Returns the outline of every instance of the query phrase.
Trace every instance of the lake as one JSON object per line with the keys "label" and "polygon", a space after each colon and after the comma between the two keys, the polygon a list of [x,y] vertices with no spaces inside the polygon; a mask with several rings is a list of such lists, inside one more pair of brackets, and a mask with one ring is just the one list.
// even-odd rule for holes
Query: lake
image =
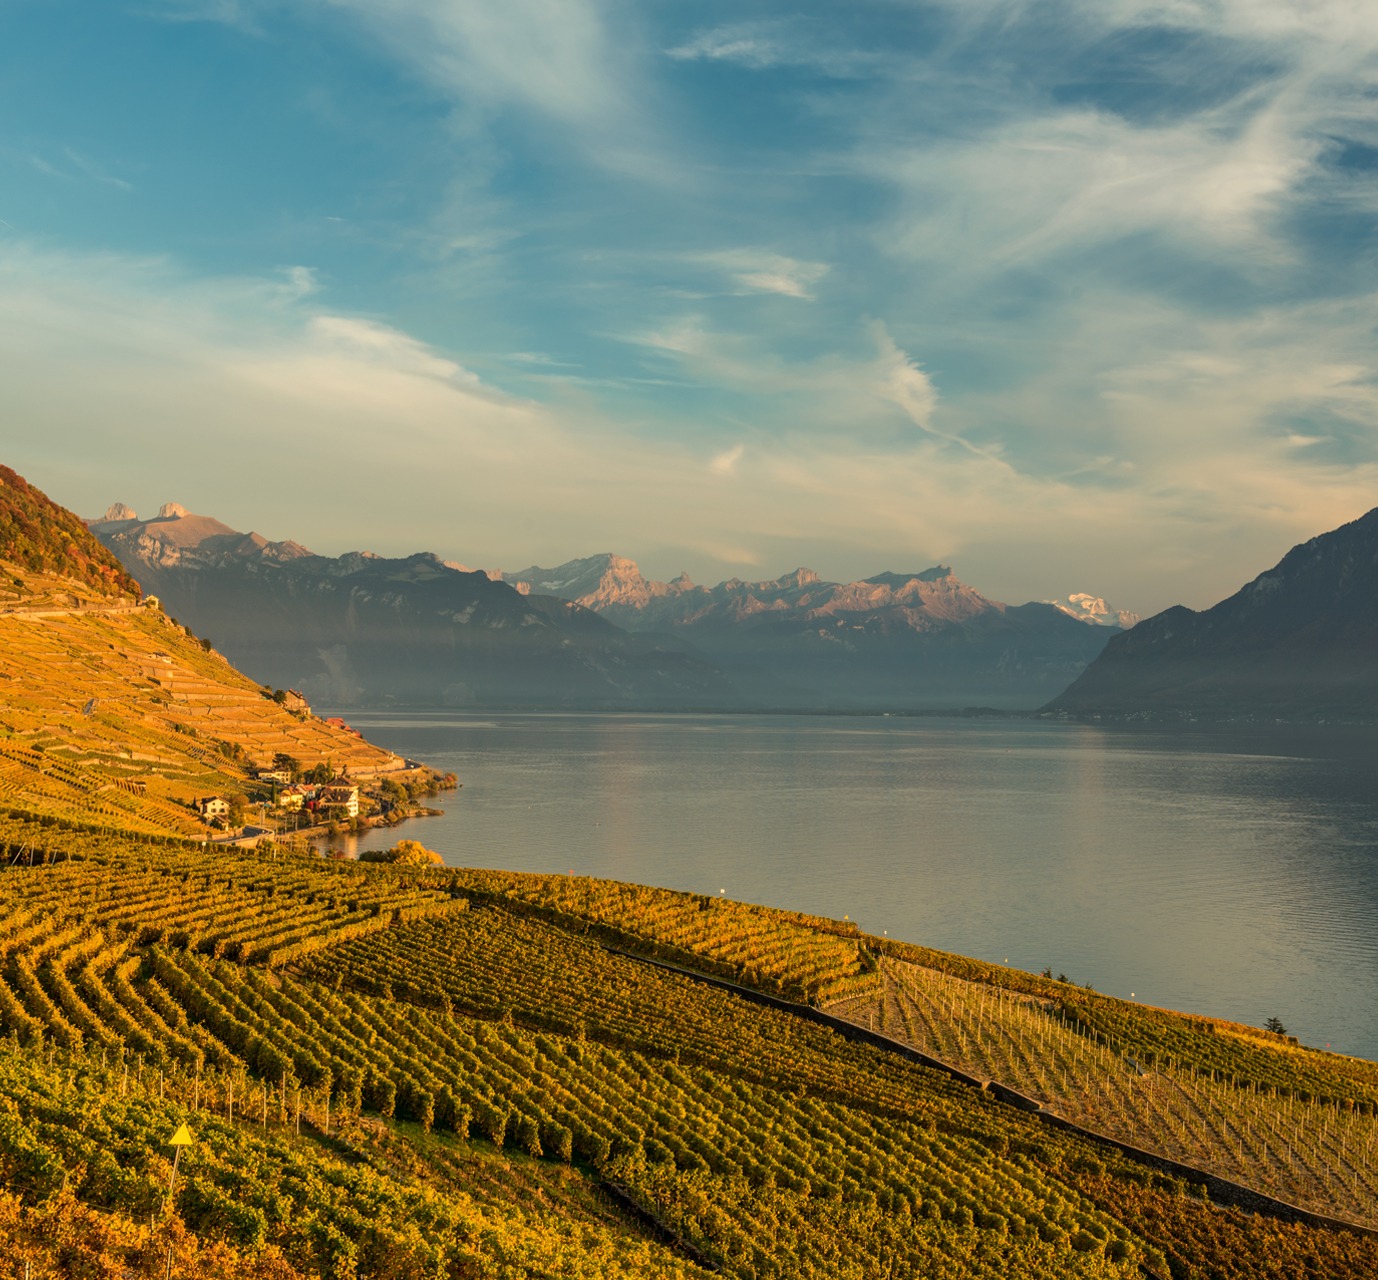
{"label": "lake", "polygon": [[[1275,1015],[1307,1044],[1378,1059],[1378,732],[1340,729],[1135,729],[1020,720],[800,716],[357,713],[350,721],[377,743],[457,774],[464,787],[439,801],[446,814],[402,827],[453,864],[583,874],[668,886],[856,920],[864,929],[1031,970],[1051,969],[1116,996],[1258,1024]],[[386,847],[400,837],[398,830],[369,832],[350,848]]]}

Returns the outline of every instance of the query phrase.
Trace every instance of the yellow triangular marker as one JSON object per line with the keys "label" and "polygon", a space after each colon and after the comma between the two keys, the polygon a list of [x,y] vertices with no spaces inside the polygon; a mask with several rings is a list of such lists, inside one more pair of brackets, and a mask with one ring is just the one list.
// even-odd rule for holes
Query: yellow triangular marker
{"label": "yellow triangular marker", "polygon": [[191,1145],[193,1144],[193,1139],[188,1127],[184,1122],[176,1131],[169,1141],[169,1145],[176,1147]]}

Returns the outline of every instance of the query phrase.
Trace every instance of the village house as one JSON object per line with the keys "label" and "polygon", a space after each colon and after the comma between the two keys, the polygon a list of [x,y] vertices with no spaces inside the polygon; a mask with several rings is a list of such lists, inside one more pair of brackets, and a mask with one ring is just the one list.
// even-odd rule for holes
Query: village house
{"label": "village house", "polygon": [[317,805],[319,809],[333,816],[343,815],[353,819],[359,815],[359,787],[355,785],[344,785],[332,784],[320,787],[317,792]]}
{"label": "village house", "polygon": [[308,789],[299,785],[289,785],[282,788],[278,793],[276,803],[278,808],[294,812],[301,810],[308,797]]}
{"label": "village house", "polygon": [[230,812],[230,804],[225,798],[218,796],[210,796],[196,801],[196,806],[204,819],[208,822],[215,819],[226,820]]}

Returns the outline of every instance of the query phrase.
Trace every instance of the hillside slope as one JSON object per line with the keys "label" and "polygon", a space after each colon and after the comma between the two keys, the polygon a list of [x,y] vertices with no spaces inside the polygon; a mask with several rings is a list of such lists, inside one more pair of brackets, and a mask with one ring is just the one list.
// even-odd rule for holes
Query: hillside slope
{"label": "hillside slope", "polygon": [[8,467],[0,466],[0,609],[77,606],[84,603],[116,604],[137,602],[140,588],[114,555],[90,537],[81,519],[58,505]]}
{"label": "hillside slope", "polygon": [[1097,660],[1048,709],[1075,714],[1366,720],[1378,719],[1378,512],[1377,508],[1361,518],[1295,547],[1274,567],[1219,604],[1200,613],[1178,606],[1145,620],[1128,633],[1114,637]]}
{"label": "hillside slope", "polygon": [[269,765],[275,753],[286,752],[307,768],[322,763],[361,779],[405,771],[407,762],[305,712],[289,711],[152,603],[138,604],[138,587],[77,519],[11,473],[4,474],[0,493],[21,515],[0,527],[0,574],[8,593],[0,609],[0,805],[128,830],[198,835],[207,830],[190,803],[198,796],[244,790],[250,768]]}
{"label": "hillside slope", "polygon": [[736,695],[718,670],[680,645],[630,635],[585,608],[547,595],[524,596],[508,585],[425,554],[398,559],[357,552],[334,558],[315,555],[294,542],[270,542],[169,503],[155,520],[140,521],[116,507],[90,526],[147,590],[199,630],[212,635],[236,664],[263,680],[303,690],[316,699],[342,705],[512,705],[604,707],[732,705]]}

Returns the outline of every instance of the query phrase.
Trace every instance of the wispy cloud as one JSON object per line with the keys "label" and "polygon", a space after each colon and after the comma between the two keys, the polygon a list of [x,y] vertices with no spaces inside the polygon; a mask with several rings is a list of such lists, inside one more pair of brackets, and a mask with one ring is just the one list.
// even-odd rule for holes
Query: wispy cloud
{"label": "wispy cloud", "polygon": [[476,385],[480,382],[477,376],[454,361],[438,355],[427,345],[396,329],[364,319],[335,315],[316,315],[307,322],[307,334],[324,350],[341,353],[351,361],[367,361],[402,373]]}
{"label": "wispy cloud", "polygon": [[779,67],[803,67],[826,75],[844,78],[874,73],[884,65],[896,66],[893,54],[839,46],[835,38],[830,41],[825,31],[815,30],[798,18],[728,23],[702,30],[666,51],[666,57],[683,62],[704,61],[726,63],[754,70],[766,70]]}
{"label": "wispy cloud", "polygon": [[726,477],[735,476],[737,471],[737,467],[745,453],[745,444],[739,443],[715,455],[710,461],[709,469],[713,474]]}
{"label": "wispy cloud", "polygon": [[659,182],[674,180],[675,166],[667,161],[654,137],[656,125],[655,86],[643,75],[636,11],[619,0],[510,0],[503,4],[455,3],[451,0],[323,0],[335,11],[349,16],[366,35],[456,105],[462,117],[485,112],[514,111],[561,130],[600,166]]}
{"label": "wispy cloud", "polygon": [[144,15],[170,21],[191,21],[213,22],[236,26],[247,25],[257,0],[151,0],[141,7]]}
{"label": "wispy cloud", "polygon": [[742,248],[696,255],[696,260],[727,275],[736,287],[744,291],[770,293],[806,300],[813,300],[812,287],[825,277],[829,269],[826,263],[805,261],[772,252]]}
{"label": "wispy cloud", "polygon": [[128,192],[134,189],[132,183],[108,171],[107,167],[65,145],[61,149],[62,163],[56,163],[41,155],[35,154],[30,156],[30,162],[33,168],[46,176],[64,181],[87,180]]}

